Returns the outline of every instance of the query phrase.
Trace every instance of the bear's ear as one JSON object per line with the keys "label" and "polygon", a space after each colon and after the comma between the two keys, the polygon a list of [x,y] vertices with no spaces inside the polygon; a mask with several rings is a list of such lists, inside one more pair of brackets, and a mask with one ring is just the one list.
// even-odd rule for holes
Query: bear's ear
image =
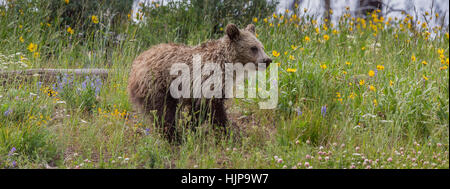
{"label": "bear's ear", "polygon": [[246,30],[252,33],[253,34],[255,34],[255,25],[253,24],[249,24],[246,28]]}
{"label": "bear's ear", "polygon": [[226,33],[231,40],[234,41],[238,40],[240,35],[240,32],[236,25],[232,24],[228,24],[226,27]]}

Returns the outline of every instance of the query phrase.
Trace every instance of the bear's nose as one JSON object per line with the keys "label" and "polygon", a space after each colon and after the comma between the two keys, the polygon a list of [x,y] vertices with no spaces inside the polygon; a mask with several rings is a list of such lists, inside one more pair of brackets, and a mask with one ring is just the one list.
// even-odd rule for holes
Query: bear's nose
{"label": "bear's nose", "polygon": [[266,58],[265,60],[264,58],[264,63],[268,64],[272,62],[272,59],[268,58]]}

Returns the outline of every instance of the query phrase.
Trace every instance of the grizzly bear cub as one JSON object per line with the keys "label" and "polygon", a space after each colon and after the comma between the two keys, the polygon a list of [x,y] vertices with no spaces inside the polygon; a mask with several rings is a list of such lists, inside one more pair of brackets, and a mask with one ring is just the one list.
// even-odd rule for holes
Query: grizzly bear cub
{"label": "grizzly bear cub", "polygon": [[180,44],[160,44],[152,47],[138,56],[133,62],[128,82],[128,91],[130,99],[133,105],[146,114],[155,109],[157,118],[164,126],[165,134],[170,139],[174,137],[175,131],[175,124],[176,110],[179,103],[184,106],[190,106],[193,113],[196,112],[201,108],[201,103],[207,104],[206,108],[208,113],[212,116],[212,123],[225,128],[228,122],[226,111],[224,104],[224,98],[216,98],[206,99],[206,103],[204,98],[199,99],[189,98],[179,99],[172,97],[169,91],[170,83],[177,77],[170,74],[170,69],[174,63],[186,63],[192,71],[193,55],[200,55],[202,60],[202,65],[205,63],[211,63],[219,64],[222,69],[225,63],[261,63],[270,64],[272,61],[264,51],[264,47],[255,35],[255,27],[252,23],[244,29],[238,29],[236,25],[232,24],[228,24],[225,29],[226,35],[219,39],[209,41],[193,47]]}

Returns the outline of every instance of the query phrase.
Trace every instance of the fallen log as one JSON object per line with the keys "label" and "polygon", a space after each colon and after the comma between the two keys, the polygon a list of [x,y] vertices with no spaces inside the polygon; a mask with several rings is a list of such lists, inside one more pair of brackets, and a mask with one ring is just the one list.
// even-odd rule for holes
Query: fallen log
{"label": "fallen log", "polygon": [[38,69],[18,70],[4,71],[0,71],[0,81],[4,84],[10,82],[21,82],[32,81],[36,79],[43,82],[49,82],[56,81],[58,77],[60,77],[66,74],[71,77],[73,76],[77,77],[90,76],[97,76],[103,80],[107,79],[109,71],[106,69],[99,69],[95,68],[93,69]]}

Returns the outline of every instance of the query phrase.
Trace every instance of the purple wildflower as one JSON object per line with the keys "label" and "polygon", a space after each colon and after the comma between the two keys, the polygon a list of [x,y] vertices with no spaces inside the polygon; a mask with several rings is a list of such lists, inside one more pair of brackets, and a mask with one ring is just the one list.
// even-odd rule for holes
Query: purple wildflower
{"label": "purple wildflower", "polygon": [[95,95],[97,96],[99,93],[101,89],[102,83],[101,79],[100,78],[96,78],[95,82],[94,86],[95,84]]}
{"label": "purple wildflower", "polygon": [[82,88],[83,90],[86,89],[87,84],[87,80],[86,80],[82,82]]}
{"label": "purple wildflower", "polygon": [[58,84],[58,90],[61,91],[64,87],[64,86],[69,84],[68,81],[68,76],[66,72],[63,77]]}
{"label": "purple wildflower", "polygon": [[16,161],[13,161],[12,163],[13,167],[16,167],[17,165]]}
{"label": "purple wildflower", "polygon": [[101,87],[102,83],[100,78],[96,78],[95,83],[96,86],[99,86],[100,85]]}
{"label": "purple wildflower", "polygon": [[95,96],[99,96],[98,95],[100,91],[100,88],[98,87],[96,87],[95,90]]}
{"label": "purple wildflower", "polygon": [[8,154],[8,156],[12,156],[16,150],[15,146],[14,148],[13,146],[12,148]]}
{"label": "purple wildflower", "polygon": [[322,106],[321,111],[322,116],[325,117],[327,109],[326,105],[324,106]]}
{"label": "purple wildflower", "polygon": [[37,90],[39,91],[42,85],[42,82],[40,81],[38,82],[37,83]]}
{"label": "purple wildflower", "polygon": [[4,112],[4,116],[7,116],[11,114],[12,110],[11,108],[7,108],[9,109]]}
{"label": "purple wildflower", "polygon": [[67,72],[66,74],[65,72],[63,79],[66,83],[67,82],[68,76]]}
{"label": "purple wildflower", "polygon": [[66,75],[67,79],[67,85],[71,85],[74,79],[74,75],[73,74],[71,78],[68,77],[70,76]]}
{"label": "purple wildflower", "polygon": [[302,114],[302,112],[300,108],[298,107],[296,108],[297,116],[301,116]]}

